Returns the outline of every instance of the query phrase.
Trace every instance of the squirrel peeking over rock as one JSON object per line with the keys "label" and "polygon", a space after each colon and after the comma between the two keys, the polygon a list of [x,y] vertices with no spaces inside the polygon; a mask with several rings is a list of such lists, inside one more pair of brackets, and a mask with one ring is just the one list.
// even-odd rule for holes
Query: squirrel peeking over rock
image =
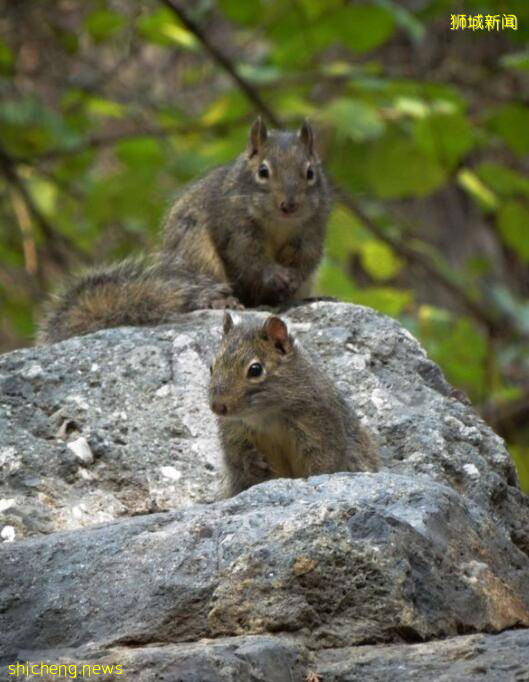
{"label": "squirrel peeking over rock", "polygon": [[226,311],[223,326],[224,337],[217,356],[211,368],[210,407],[217,416],[224,461],[223,495],[227,497],[234,495],[257,483],[273,478],[288,477],[301,477],[341,471],[378,471],[378,458],[374,444],[356,415],[331,381],[290,334],[286,325],[279,317],[271,316],[261,325],[235,324],[230,314]]}

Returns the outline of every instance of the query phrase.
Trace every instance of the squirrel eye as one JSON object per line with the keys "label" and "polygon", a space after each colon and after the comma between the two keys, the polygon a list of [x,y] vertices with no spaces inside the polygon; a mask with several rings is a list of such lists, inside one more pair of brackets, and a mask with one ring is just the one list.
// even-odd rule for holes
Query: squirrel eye
{"label": "squirrel eye", "polygon": [[308,166],[306,173],[306,177],[308,181],[312,181],[314,178],[315,177],[314,170],[312,167],[313,166]]}
{"label": "squirrel eye", "polygon": [[252,363],[248,369],[247,376],[249,377],[253,377],[253,378],[261,376],[263,372],[263,366],[259,363]]}
{"label": "squirrel eye", "polygon": [[269,176],[269,170],[266,164],[261,164],[258,170],[258,176],[261,178],[268,178]]}
{"label": "squirrel eye", "polygon": [[210,365],[209,370],[211,375],[213,372],[213,365]]}

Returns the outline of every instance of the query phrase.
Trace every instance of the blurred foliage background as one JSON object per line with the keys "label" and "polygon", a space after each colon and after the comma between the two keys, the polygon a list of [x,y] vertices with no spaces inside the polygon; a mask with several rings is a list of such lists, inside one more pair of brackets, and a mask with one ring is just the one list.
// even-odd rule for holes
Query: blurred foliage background
{"label": "blurred foliage background", "polygon": [[[4,351],[30,344],[41,301],[68,270],[156,247],[160,220],[177,188],[213,166],[230,160],[243,149],[250,121],[259,110],[272,123],[295,127],[307,115],[318,130],[319,148],[335,184],[337,203],[331,218],[326,257],[319,280],[319,292],[373,307],[397,318],[418,337],[455,386],[467,393],[491,425],[507,439],[525,488],[529,491],[529,3],[525,0],[451,2],[447,0],[253,0],[142,0],[0,0],[0,349]],[[518,30],[449,30],[451,14],[517,16]]]}

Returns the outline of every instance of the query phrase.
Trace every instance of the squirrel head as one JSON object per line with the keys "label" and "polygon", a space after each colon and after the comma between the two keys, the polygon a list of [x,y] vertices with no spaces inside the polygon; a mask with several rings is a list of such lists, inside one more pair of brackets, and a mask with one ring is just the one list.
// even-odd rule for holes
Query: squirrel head
{"label": "squirrel head", "polygon": [[249,327],[241,324],[235,324],[231,315],[226,311],[224,318],[222,343],[211,369],[211,376],[209,393],[211,410],[223,418],[243,418],[268,411],[284,404],[285,386],[291,373],[290,367],[297,354],[295,342],[289,334],[286,324],[280,318],[273,316],[268,317],[264,324]]}
{"label": "squirrel head", "polygon": [[321,164],[314,147],[314,135],[309,121],[305,120],[297,132],[268,130],[260,116],[251,126],[247,147],[244,157],[246,182],[251,184],[250,197],[250,212],[259,220],[273,225],[282,224],[286,227],[293,224],[298,224],[310,218],[326,199],[326,187]]}

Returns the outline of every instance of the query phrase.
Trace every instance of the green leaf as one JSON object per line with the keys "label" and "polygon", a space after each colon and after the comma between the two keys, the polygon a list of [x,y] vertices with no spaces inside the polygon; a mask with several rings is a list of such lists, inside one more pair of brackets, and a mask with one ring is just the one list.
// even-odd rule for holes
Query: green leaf
{"label": "green leaf", "polygon": [[529,51],[523,51],[502,56],[500,59],[500,63],[503,67],[507,68],[520,70],[525,71],[529,70]]}
{"label": "green leaf", "polygon": [[208,167],[214,166],[230,162],[245,148],[247,141],[247,132],[246,128],[241,128],[235,129],[229,134],[219,138],[216,138],[203,145],[201,151]]}
{"label": "green leaf", "polygon": [[262,11],[263,7],[251,2],[241,2],[241,0],[219,0],[217,4],[222,13],[231,21],[245,25],[255,25],[256,11]]}
{"label": "green leaf", "polygon": [[341,3],[331,2],[327,4],[318,3],[315,11],[309,16],[299,12],[295,5],[282,4],[282,14],[276,13],[274,20],[270,20],[267,36],[272,45],[271,58],[275,63],[290,67],[304,65],[311,61],[317,53],[332,45],[342,45],[354,52],[361,53],[371,50],[381,45],[392,35],[395,25],[393,14],[382,7],[363,4]]}
{"label": "green leaf", "polygon": [[[340,10],[329,16],[328,20],[323,22],[323,31],[328,30],[330,34],[322,47],[339,40],[354,52],[360,53],[369,51],[383,44],[393,33],[395,26],[394,15],[385,8],[371,5],[353,4],[346,5]],[[318,20],[318,28],[322,25]]]}
{"label": "green leaf", "polygon": [[398,96],[395,100],[393,105],[391,108],[392,113],[396,113],[400,116],[409,116],[413,118],[423,118],[429,115],[430,111],[429,105],[422,98],[407,96]]}
{"label": "green leaf", "polygon": [[357,288],[352,281],[340,267],[326,260],[319,272],[317,288],[318,292],[322,294],[336,297],[343,301],[347,301],[372,307],[381,312],[396,317],[412,302],[412,293],[387,287],[375,287]]}
{"label": "green leaf", "polygon": [[465,190],[481,205],[484,210],[495,210],[498,205],[498,200],[494,193],[483,184],[477,175],[467,168],[460,170],[457,176],[458,183]]}
{"label": "green leaf", "polygon": [[322,121],[332,125],[342,137],[348,137],[354,141],[361,141],[378,138],[384,131],[385,125],[376,108],[358,99],[346,98],[340,98],[334,100],[317,115]]}
{"label": "green leaf", "polygon": [[517,470],[520,482],[520,488],[524,493],[529,494],[529,446],[525,446],[520,444],[511,443],[508,447],[510,453],[516,465]]}
{"label": "green leaf", "polygon": [[144,167],[140,173],[136,166],[125,165],[116,170],[97,177],[88,188],[84,211],[86,231],[84,235],[80,235],[87,245],[93,243],[94,237],[100,230],[117,223],[127,230],[147,234],[153,230],[157,230],[164,204],[157,181],[158,172],[155,166]]}
{"label": "green leaf", "polygon": [[402,28],[415,43],[422,41],[426,32],[424,25],[419,21],[413,13],[398,3],[391,0],[374,0],[378,5],[386,9],[392,13],[395,19],[396,24]]}
{"label": "green leaf", "polygon": [[451,114],[456,112],[465,110],[467,103],[460,91],[455,87],[442,82],[431,83],[409,79],[395,79],[393,80],[386,80],[386,84],[385,88],[387,95],[395,100],[402,98],[408,98],[418,100],[426,106],[427,111],[432,113]]}
{"label": "green leaf", "polygon": [[212,102],[204,112],[201,118],[201,122],[207,126],[213,126],[222,123],[237,121],[247,114],[249,110],[248,102],[245,96],[238,90],[233,90],[223,95]]}
{"label": "green leaf", "polygon": [[52,25],[51,29],[56,40],[60,45],[68,54],[73,55],[76,53],[79,47],[79,36],[73,31],[61,28],[56,25]]}
{"label": "green leaf", "polygon": [[501,107],[491,121],[491,127],[496,132],[504,139],[506,143],[513,152],[520,156],[525,155],[529,153],[529,108],[519,104],[507,104]]}
{"label": "green leaf", "polygon": [[420,149],[429,156],[438,160],[442,167],[449,169],[453,168],[474,145],[472,129],[465,116],[461,113],[446,114],[434,113],[414,122],[414,136]]}
{"label": "green leaf", "polygon": [[401,269],[403,265],[402,261],[396,257],[393,251],[388,245],[381,241],[375,239],[371,239],[363,243],[360,249],[362,265],[367,272],[375,279],[380,281],[391,279],[396,276]]}
{"label": "green leaf", "polygon": [[161,8],[151,14],[145,15],[140,18],[137,23],[137,27],[141,36],[150,42],[164,46],[172,46],[177,45],[182,48],[194,50],[198,46],[195,37],[177,21],[176,17],[167,8]]}
{"label": "green leaf", "polygon": [[310,102],[304,97],[304,93],[297,92],[290,87],[288,90],[277,90],[273,96],[273,103],[278,111],[283,111],[288,112],[289,117],[295,117],[298,122],[300,118],[309,117],[316,119],[316,114],[317,108],[314,103]]}
{"label": "green leaf", "polygon": [[126,109],[125,107],[117,102],[104,98],[105,97],[90,96],[86,101],[86,109],[88,113],[98,117],[121,118],[125,115]]}
{"label": "green leaf", "polygon": [[491,288],[492,300],[496,307],[503,313],[513,320],[522,335],[526,338],[529,333],[529,301],[519,298],[503,284],[496,284]]}
{"label": "green leaf", "polygon": [[419,336],[433,360],[442,366],[449,381],[458,387],[463,388],[476,400],[483,400],[486,384],[486,368],[487,346],[486,341],[480,330],[467,318],[455,318],[447,311],[426,305],[421,305],[419,309]]}
{"label": "green leaf", "polygon": [[513,249],[523,261],[529,263],[529,211],[524,204],[518,201],[512,200],[505,203],[500,209],[498,213],[498,227],[503,239],[504,243]]}
{"label": "green leaf", "polygon": [[6,290],[5,295],[0,296],[0,302],[3,312],[17,333],[26,344],[31,342],[34,330],[33,319],[33,309],[30,301],[17,294],[9,296],[9,292]]}
{"label": "green leaf", "polygon": [[341,139],[336,135],[331,141],[327,154],[328,158],[327,167],[337,181],[346,188],[353,192],[372,193],[373,189],[369,179],[369,170],[367,166],[366,158],[373,153],[373,144],[365,143],[353,143],[349,138]]}
{"label": "green leaf", "polygon": [[58,190],[57,186],[52,182],[41,177],[31,177],[29,180],[28,185],[32,197],[37,205],[44,214],[50,215],[53,211],[56,205]]}
{"label": "green leaf", "polygon": [[15,61],[14,55],[12,51],[4,41],[0,39],[0,74],[10,74]]}
{"label": "green leaf", "polygon": [[139,137],[121,141],[116,146],[117,157],[123,162],[140,172],[160,168],[165,163],[165,155],[159,141],[150,137]]}
{"label": "green leaf", "polygon": [[257,84],[263,84],[272,83],[278,79],[281,75],[280,69],[272,65],[255,65],[244,63],[237,66],[238,73],[244,78]]}
{"label": "green leaf", "polygon": [[87,30],[96,43],[102,42],[110,37],[120,30],[125,23],[125,18],[118,13],[107,9],[99,9],[90,13],[86,18],[84,23]]}
{"label": "green leaf", "polygon": [[511,198],[520,195],[529,197],[529,179],[517,172],[501,164],[492,162],[483,162],[476,167],[477,176],[490,187],[501,196],[505,198]]}
{"label": "green leaf", "polygon": [[376,141],[372,146],[365,161],[367,179],[372,189],[379,198],[401,198],[411,196],[425,196],[441,186],[446,179],[446,172],[442,167],[436,157],[431,155],[417,144],[414,140],[392,131]]}
{"label": "green leaf", "polygon": [[403,290],[387,287],[366,287],[365,289],[357,289],[354,302],[361,305],[372,307],[380,312],[393,317],[397,317],[402,314],[407,307],[413,302],[413,295],[411,291]]}
{"label": "green leaf", "polygon": [[0,102],[0,136],[9,151],[15,154],[28,155],[41,152],[48,149],[70,144],[77,140],[77,136],[69,127],[64,118],[47,107],[36,96],[29,96]]}
{"label": "green leaf", "polygon": [[365,230],[354,216],[342,206],[338,205],[332,212],[328,224],[326,242],[326,253],[332,261],[342,264],[347,264],[351,254],[359,250],[359,247],[366,238]]}
{"label": "green leaf", "polygon": [[330,262],[325,260],[318,273],[317,288],[318,293],[324,295],[333,296],[343,301],[355,302],[356,289],[353,283],[341,268]]}

